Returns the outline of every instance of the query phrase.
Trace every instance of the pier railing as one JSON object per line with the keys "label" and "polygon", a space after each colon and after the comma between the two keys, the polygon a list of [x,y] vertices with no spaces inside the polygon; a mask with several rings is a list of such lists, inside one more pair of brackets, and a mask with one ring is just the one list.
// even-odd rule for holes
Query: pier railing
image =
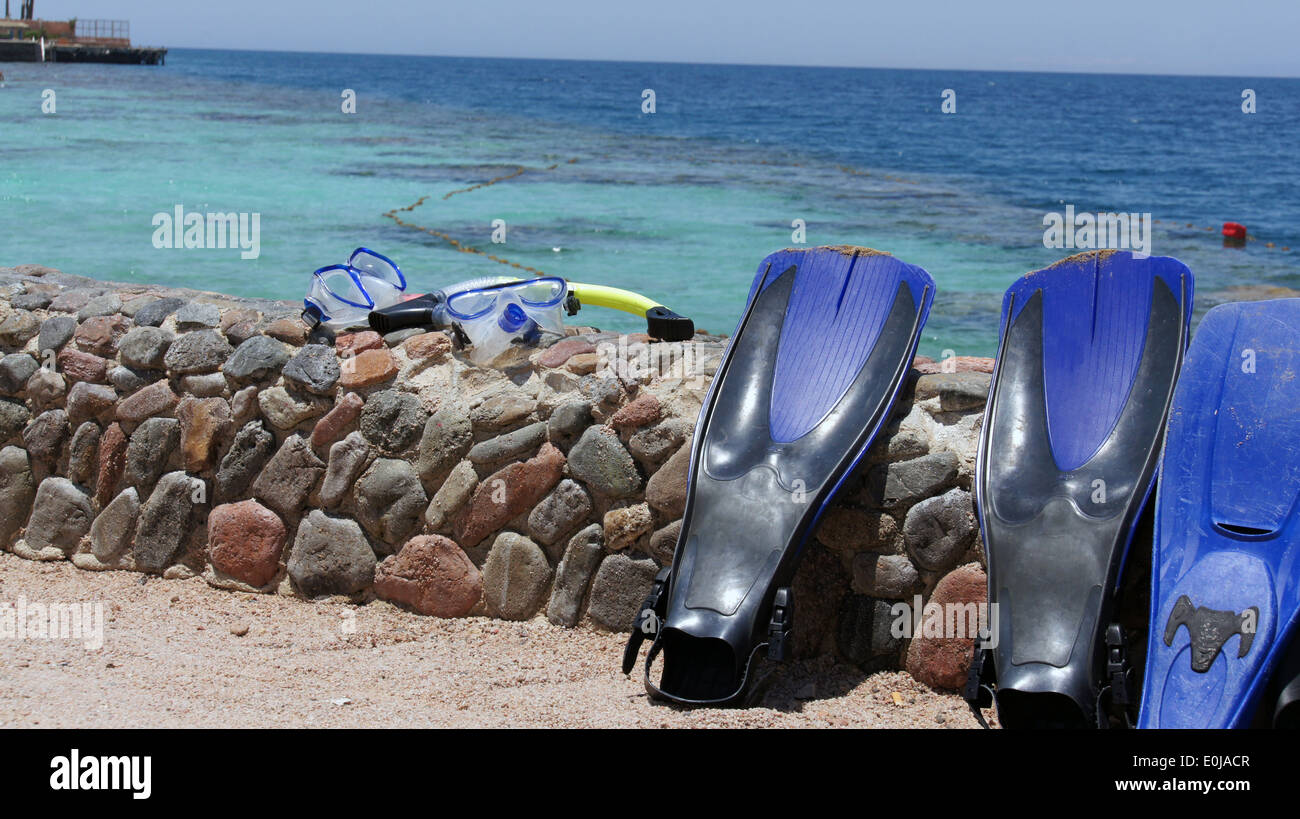
{"label": "pier railing", "polygon": [[130,41],[130,22],[126,20],[92,19],[77,19],[75,23],[74,36],[79,40],[92,40],[108,44],[121,45],[128,45]]}

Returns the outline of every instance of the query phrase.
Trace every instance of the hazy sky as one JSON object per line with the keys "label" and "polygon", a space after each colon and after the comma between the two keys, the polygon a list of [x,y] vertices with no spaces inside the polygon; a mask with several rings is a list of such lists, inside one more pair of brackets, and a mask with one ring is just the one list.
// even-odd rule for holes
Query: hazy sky
{"label": "hazy sky", "polygon": [[[36,16],[48,19],[107,17],[131,20],[133,40],[142,45],[308,51],[924,68],[1300,76],[1300,0],[1094,0],[1077,4],[1048,0],[901,0],[633,0],[466,0],[434,2],[415,0],[206,0],[36,0]],[[15,15],[20,0],[10,0]]]}

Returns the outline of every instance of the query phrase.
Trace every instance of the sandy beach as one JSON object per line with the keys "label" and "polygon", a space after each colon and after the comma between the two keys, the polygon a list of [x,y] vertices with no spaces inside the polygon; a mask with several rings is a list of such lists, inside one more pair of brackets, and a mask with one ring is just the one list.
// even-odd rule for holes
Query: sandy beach
{"label": "sandy beach", "polygon": [[83,572],[65,562],[37,563],[0,553],[0,602],[103,603],[104,647],[90,652],[79,639],[0,639],[0,727],[225,727],[258,728],[319,727],[915,727],[932,728],[977,727],[959,695],[935,692],[900,671],[866,675],[851,666],[823,659],[786,666],[765,676],[751,708],[727,710],[687,710],[649,703],[639,680],[618,673],[624,636],[583,628],[565,631],[540,618],[520,623],[475,618],[444,620],[416,615],[380,601],[357,607],[341,601],[310,604],[282,597],[232,593],[210,588],[202,579],[168,580],[126,572]]}

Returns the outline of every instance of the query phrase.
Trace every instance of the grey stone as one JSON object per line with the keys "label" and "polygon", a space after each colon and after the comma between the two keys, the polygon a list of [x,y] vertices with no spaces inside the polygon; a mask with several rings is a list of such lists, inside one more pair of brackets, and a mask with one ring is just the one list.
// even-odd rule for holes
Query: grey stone
{"label": "grey stone", "polygon": [[360,433],[355,431],[329,447],[328,464],[320,492],[321,503],[326,507],[334,507],[340,503],[370,461],[374,450]]}
{"label": "grey stone", "polygon": [[139,308],[134,315],[134,320],[137,325],[146,326],[159,326],[173,313],[185,304],[185,300],[173,297],[166,297],[154,301]]}
{"label": "grey stone", "polygon": [[653,586],[653,580],[659,569],[655,561],[644,558],[634,558],[625,554],[613,554],[603,560],[592,583],[588,613],[596,624],[612,631],[631,631],[641,605]]}
{"label": "grey stone", "polygon": [[533,616],[545,602],[553,573],[541,548],[529,539],[513,532],[502,532],[494,541],[483,568],[484,599],[489,616],[509,620],[526,620]]}
{"label": "grey stone", "polygon": [[306,391],[320,395],[332,395],[334,386],[338,382],[341,372],[340,366],[334,350],[330,347],[320,344],[307,344],[298,351],[283,368],[283,375],[286,380],[295,384]]}
{"label": "grey stone", "polygon": [[557,567],[554,584],[546,613],[552,623],[565,627],[576,626],[581,616],[583,602],[602,553],[602,527],[598,524],[592,524],[579,532],[571,538]]}
{"label": "grey stone", "polygon": [[616,498],[631,496],[639,492],[642,486],[642,480],[632,457],[612,430],[601,426],[594,426],[588,428],[568,453],[568,463],[571,474],[598,492]]}
{"label": "grey stone", "polygon": [[27,353],[11,353],[0,358],[0,393],[9,396],[14,396],[25,388],[27,382],[39,367],[37,360]]}
{"label": "grey stone", "polygon": [[290,579],[298,592],[308,597],[336,594],[351,594],[362,591],[372,584],[377,560],[358,524],[354,520],[329,517],[319,510],[312,510],[299,524],[292,551],[287,566]]}
{"label": "grey stone", "polygon": [[13,295],[10,300],[10,305],[16,309],[29,310],[46,309],[52,300],[52,294],[41,292],[30,292]]}
{"label": "grey stone", "polygon": [[180,422],[173,418],[152,417],[142,422],[131,435],[127,446],[124,478],[127,484],[147,489],[153,486],[165,469],[180,440]]}
{"label": "grey stone", "polygon": [[83,421],[93,418],[105,423],[110,422],[116,413],[117,391],[111,386],[86,382],[76,382],[68,392],[66,404],[68,417],[72,424],[79,424]]}
{"label": "grey stone", "polygon": [[868,474],[865,502],[878,508],[897,510],[909,507],[921,500],[933,496],[956,483],[959,460],[954,452],[942,451],[913,459],[874,467]]}
{"label": "grey stone", "polygon": [[417,335],[421,335],[429,330],[424,327],[413,327],[395,331],[384,335],[383,339],[386,345],[391,348],[399,345],[404,341]]}
{"label": "grey stone", "polygon": [[278,375],[290,358],[291,348],[282,342],[265,335],[255,335],[242,342],[226,362],[222,368],[225,375],[238,381],[258,381],[271,379]]}
{"label": "grey stone", "polygon": [[902,639],[892,636],[891,628],[894,618],[891,612],[892,602],[850,593],[843,599],[836,634],[836,640],[839,651],[846,659],[865,670],[874,671],[890,667],[896,664]]}
{"label": "grey stone", "polygon": [[97,464],[98,444],[102,429],[94,422],[88,420],[81,423],[74,432],[69,448],[68,477],[78,483],[87,484],[94,474]]}
{"label": "grey stone", "polygon": [[415,395],[391,389],[378,392],[368,398],[360,414],[359,427],[364,436],[386,454],[399,454],[411,449],[420,439],[420,431],[430,417],[427,411]]}
{"label": "grey stone", "polygon": [[19,435],[31,417],[31,413],[23,404],[11,401],[0,400],[0,442],[8,441]]}
{"label": "grey stone", "polygon": [[679,519],[657,530],[651,535],[648,545],[649,554],[660,566],[671,564],[681,531],[682,521]]}
{"label": "grey stone", "polygon": [[58,402],[65,394],[67,390],[66,379],[52,368],[40,367],[29,379],[26,386],[27,395],[36,407],[47,406]]}
{"label": "grey stone", "polygon": [[38,552],[51,548],[60,550],[66,555],[71,554],[88,531],[95,515],[92,501],[88,493],[66,478],[60,477],[49,477],[42,481],[37,491],[24,538],[29,548]]}
{"label": "grey stone", "polygon": [[172,342],[164,357],[165,366],[169,373],[177,375],[212,372],[217,370],[234,353],[233,349],[222,335],[217,330],[201,330],[182,335]]}
{"label": "grey stone", "polygon": [[38,349],[42,351],[51,350],[58,353],[71,339],[77,329],[77,322],[72,316],[64,315],[57,315],[46,318],[40,327],[38,341]]}
{"label": "grey stone", "polygon": [[138,370],[123,366],[117,366],[109,370],[108,375],[109,382],[116,390],[124,395],[130,395],[164,376],[161,372]]}
{"label": "grey stone", "polygon": [[306,420],[324,415],[332,406],[332,402],[326,397],[290,391],[278,386],[259,391],[257,395],[257,402],[263,416],[276,428],[284,430],[292,429]]}
{"label": "grey stone", "polygon": [[214,305],[191,301],[180,307],[175,314],[176,325],[180,330],[219,327],[220,317],[219,309]]}
{"label": "grey stone", "polygon": [[493,394],[471,409],[469,416],[475,430],[485,434],[493,433],[514,427],[533,418],[538,405],[536,399],[516,389],[503,389]]}
{"label": "grey stone", "polygon": [[487,465],[499,463],[503,461],[523,458],[535,452],[547,438],[547,422],[537,422],[505,434],[494,437],[476,444],[470,449],[467,456],[470,461],[478,465]]}
{"label": "grey stone", "polygon": [[225,376],[219,372],[212,373],[188,375],[181,378],[179,384],[181,392],[196,397],[221,397],[225,395],[228,389]]}
{"label": "grey stone", "polygon": [[626,391],[620,382],[616,377],[591,374],[582,377],[579,382],[579,388],[581,395],[590,402],[594,410],[598,409],[604,412],[608,412],[622,405],[626,396]]}
{"label": "grey stone", "polygon": [[24,449],[14,446],[5,446],[0,452],[0,547],[7,546],[27,519],[35,495],[36,489],[28,454]]}
{"label": "grey stone", "polygon": [[944,572],[953,567],[975,540],[977,529],[970,492],[955,487],[941,496],[924,500],[912,507],[905,518],[903,528],[904,544],[918,566],[929,571]]}
{"label": "grey stone", "polygon": [[404,460],[380,458],[373,463],[356,483],[356,518],[371,536],[389,545],[398,544],[415,529],[428,502],[427,496],[412,464]]}
{"label": "grey stone", "polygon": [[447,474],[468,452],[472,444],[472,424],[467,415],[457,407],[439,409],[426,421],[420,442],[417,463],[420,476],[425,480],[437,481]]}
{"label": "grey stone", "polygon": [[38,334],[41,322],[32,313],[20,310],[12,313],[0,323],[0,345],[23,347],[30,339]]}
{"label": "grey stone", "polygon": [[193,497],[201,482],[182,471],[173,471],[162,476],[140,511],[134,539],[133,552],[136,568],[143,571],[160,573],[172,563],[189,533],[194,504]]}
{"label": "grey stone", "polygon": [[854,557],[852,567],[853,576],[852,585],[854,592],[877,598],[900,600],[907,599],[920,590],[920,576],[914,564],[906,555],[884,555],[873,553],[859,553]]}
{"label": "grey stone", "polygon": [[125,552],[137,525],[140,506],[138,490],[134,487],[128,487],[121,492],[96,517],[89,530],[92,552],[98,560],[106,562],[114,559]]}
{"label": "grey stone", "polygon": [[548,434],[550,442],[567,453],[572,445],[593,422],[590,403],[584,401],[571,401],[557,407],[552,413],[548,421]]}
{"label": "grey stone", "polygon": [[443,528],[468,500],[478,485],[478,476],[472,464],[468,461],[461,461],[451,471],[433,496],[425,512],[425,522],[431,529],[436,530]]}
{"label": "grey stone", "polygon": [[171,332],[153,326],[134,327],[124,335],[119,344],[119,355],[123,364],[132,368],[146,370],[162,370],[165,366],[165,356],[175,337]]}
{"label": "grey stone", "polygon": [[529,532],[533,538],[545,546],[551,546],[591,514],[592,504],[586,491],[577,483],[566,478],[560,482],[553,491],[536,506],[529,515],[528,522]]}
{"label": "grey stone", "polygon": [[105,294],[93,297],[77,312],[77,321],[84,321],[89,318],[101,316],[109,316],[120,312],[122,308],[122,302],[119,294],[110,292]]}
{"label": "grey stone", "polygon": [[255,480],[252,489],[252,495],[285,518],[292,518],[298,514],[319,477],[325,472],[325,465],[312,451],[309,443],[303,436],[295,434],[287,438]]}
{"label": "grey stone", "polygon": [[229,449],[223,457],[215,473],[214,484],[215,498],[223,502],[240,499],[248,493],[254,480],[273,454],[275,446],[274,436],[264,428],[260,421],[252,420],[243,425],[235,435]]}
{"label": "grey stone", "polygon": [[242,425],[256,417],[260,410],[257,400],[258,387],[250,385],[236,391],[231,400],[232,417],[236,424]]}
{"label": "grey stone", "polygon": [[62,409],[53,409],[39,414],[23,432],[23,440],[26,448],[33,457],[52,463],[58,460],[64,443],[69,433],[69,427],[66,412]]}
{"label": "grey stone", "polygon": [[946,412],[955,411],[968,411],[984,408],[991,383],[992,374],[970,371],[953,373],[938,373],[922,375],[917,382],[915,390],[915,401],[921,401],[938,396],[941,410]]}
{"label": "grey stone", "polygon": [[677,451],[692,434],[693,426],[688,422],[679,418],[670,418],[650,427],[639,430],[630,437],[627,447],[630,453],[649,469],[654,469],[663,463]]}

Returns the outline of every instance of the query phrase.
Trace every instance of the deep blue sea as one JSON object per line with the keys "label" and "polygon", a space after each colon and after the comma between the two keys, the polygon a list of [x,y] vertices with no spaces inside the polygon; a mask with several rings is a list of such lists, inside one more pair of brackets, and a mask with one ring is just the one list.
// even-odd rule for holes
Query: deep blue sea
{"label": "deep blue sea", "polygon": [[[482,255],[458,252],[445,238],[398,224],[383,214],[428,198],[400,218],[499,257],[567,278],[639,289],[718,333],[732,331],[757,263],[767,254],[792,243],[792,221],[804,220],[808,245],[850,243],[883,249],[930,270],[940,288],[921,351],[992,354],[1001,292],[1017,277],[1072,252],[1043,247],[1044,213],[1064,210],[1150,213],[1155,221],[1151,252],[1181,258],[1196,272],[1200,312],[1244,284],[1300,288],[1300,80],[773,67],[172,50],[164,67],[0,63],[0,265],[36,262],[103,279],[176,284],[252,296],[301,298],[311,271],[366,245],[396,258],[418,291],[508,269]],[[180,205],[186,211],[260,213],[260,254],[245,260],[236,249],[156,249],[153,218]],[[1243,249],[1224,249],[1217,229],[1225,219],[1246,223],[1254,239]],[[624,330],[639,325],[631,316],[590,309],[581,321]],[[945,88],[956,93],[956,114],[940,112]],[[1242,91],[1255,91],[1257,113],[1242,113]],[[343,89],[355,91],[356,113],[343,113]],[[655,91],[655,113],[642,112],[644,89]],[[496,219],[506,222],[505,243],[491,242]],[[453,193],[504,175],[496,184]]]}

